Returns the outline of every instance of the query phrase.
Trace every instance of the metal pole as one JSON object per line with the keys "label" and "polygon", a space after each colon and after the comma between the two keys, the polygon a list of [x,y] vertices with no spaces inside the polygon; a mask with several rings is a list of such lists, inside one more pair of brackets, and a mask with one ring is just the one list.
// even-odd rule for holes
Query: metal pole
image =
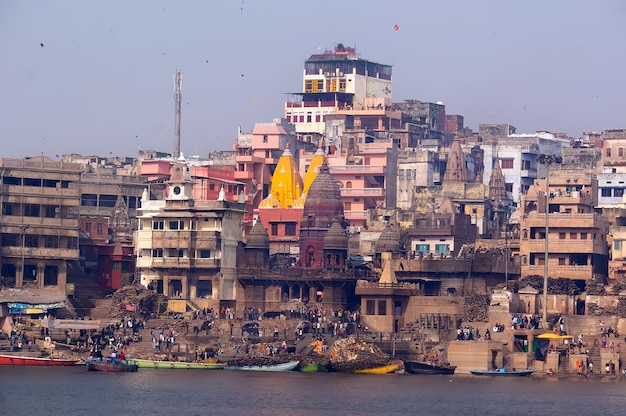
{"label": "metal pole", "polygon": [[545,196],[546,200],[545,215],[546,213],[545,226],[545,242],[544,265],[544,274],[543,297],[543,317],[542,315],[544,329],[548,329],[547,318],[547,302],[548,280],[548,265],[549,245],[548,241],[549,227],[549,179],[550,161],[546,159],[546,192]]}

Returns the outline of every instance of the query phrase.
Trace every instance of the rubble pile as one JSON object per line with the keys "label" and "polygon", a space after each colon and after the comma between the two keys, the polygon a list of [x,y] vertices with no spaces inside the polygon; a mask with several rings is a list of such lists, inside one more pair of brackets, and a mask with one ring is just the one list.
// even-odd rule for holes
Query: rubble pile
{"label": "rubble pile", "polygon": [[125,316],[132,315],[139,317],[143,317],[150,316],[158,313],[159,305],[167,300],[163,295],[156,294],[141,285],[131,285],[120,288],[112,294],[113,301],[108,316],[120,318]]}
{"label": "rubble pile", "polygon": [[617,314],[622,318],[626,318],[626,298],[622,297],[621,296],[618,300],[617,307]]}
{"label": "rubble pile", "polygon": [[369,368],[384,366],[390,363],[389,357],[385,354],[375,345],[360,341],[357,341],[355,337],[349,337],[344,339],[338,340],[333,344],[329,366],[334,371],[347,372]]}
{"label": "rubble pile", "polygon": [[465,297],[464,310],[464,320],[468,322],[488,322],[488,308],[490,304],[490,299],[489,295],[475,294],[477,295],[470,295]]}

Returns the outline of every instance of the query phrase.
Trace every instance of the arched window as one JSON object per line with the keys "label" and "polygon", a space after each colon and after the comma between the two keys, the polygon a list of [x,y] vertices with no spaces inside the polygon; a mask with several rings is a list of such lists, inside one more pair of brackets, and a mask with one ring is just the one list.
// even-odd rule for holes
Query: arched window
{"label": "arched window", "polygon": [[529,230],[525,229],[523,231],[523,239],[528,239],[528,231]]}
{"label": "arched window", "polygon": [[352,183],[351,181],[347,181],[346,184],[346,188],[352,188]]}

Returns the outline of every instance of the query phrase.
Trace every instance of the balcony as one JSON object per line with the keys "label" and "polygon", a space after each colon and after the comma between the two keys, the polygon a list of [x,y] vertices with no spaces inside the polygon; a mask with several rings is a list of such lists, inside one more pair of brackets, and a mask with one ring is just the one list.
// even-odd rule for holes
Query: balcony
{"label": "balcony", "polygon": [[[578,280],[585,280],[593,278],[593,266],[589,265],[579,266],[561,266],[549,265],[548,272],[550,278],[566,278]],[[544,271],[544,265],[529,265],[527,266],[522,266],[522,276],[535,275],[543,275]]]}
{"label": "balcony", "polygon": [[381,188],[341,188],[341,197],[353,197],[374,198],[383,198],[385,195],[385,190]]}
{"label": "balcony", "polygon": [[330,166],[330,175],[340,174],[353,174],[357,175],[361,174],[376,175],[384,175],[386,172],[386,166],[360,165],[347,165],[343,166]]}
{"label": "balcony", "polygon": [[21,258],[22,256],[26,259],[41,259],[64,260],[78,260],[79,256],[79,249],[73,249],[52,248],[34,247],[26,247],[24,248],[20,247],[6,246],[1,248],[2,256],[6,257]]}
{"label": "balcony", "polygon": [[[568,233],[570,229],[573,233],[576,229],[587,228],[603,228],[606,224],[603,218],[594,213],[582,214],[554,213],[550,213],[549,222],[550,229],[561,228],[568,231]],[[525,227],[541,227],[545,228],[545,213],[530,213],[527,217],[522,218],[522,225]]]}
{"label": "balcony", "polygon": [[[606,255],[607,254],[606,243],[601,240],[595,240],[591,239],[583,240],[577,240],[550,238],[548,242],[549,252],[552,253],[573,253],[571,254],[579,253],[588,254],[590,253]],[[531,240],[522,240],[520,250],[525,252],[527,251],[531,253],[545,253],[545,239],[533,239]]]}
{"label": "balcony", "polygon": [[368,216],[368,210],[346,210],[348,211],[344,211],[345,218],[349,220],[367,220]]}

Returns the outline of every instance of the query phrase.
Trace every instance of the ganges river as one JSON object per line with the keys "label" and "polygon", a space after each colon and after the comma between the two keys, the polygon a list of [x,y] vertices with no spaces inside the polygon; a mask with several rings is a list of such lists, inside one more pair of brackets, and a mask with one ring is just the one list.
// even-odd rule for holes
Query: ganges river
{"label": "ganges river", "polygon": [[141,369],[136,373],[108,373],[88,372],[85,367],[47,368],[0,366],[0,416],[64,415],[92,416],[143,415],[189,416],[194,415],[244,415],[251,416],[274,415],[516,415],[626,415],[626,381],[613,379],[562,379],[531,376],[523,378],[496,378],[471,376],[370,375],[289,372],[281,373],[246,372],[223,370],[169,370]]}

